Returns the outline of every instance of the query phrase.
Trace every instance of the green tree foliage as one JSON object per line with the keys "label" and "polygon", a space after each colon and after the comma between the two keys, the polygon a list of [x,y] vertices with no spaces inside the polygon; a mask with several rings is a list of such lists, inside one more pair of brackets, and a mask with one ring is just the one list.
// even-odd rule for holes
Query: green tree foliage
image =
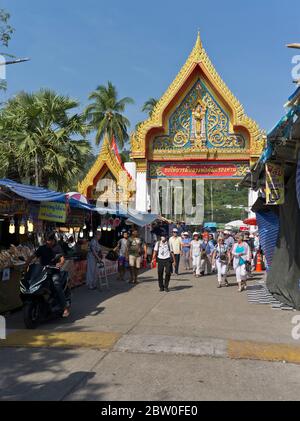
{"label": "green tree foliage", "polygon": [[[1,47],[7,48],[12,35],[14,31],[14,29],[9,23],[10,18],[10,14],[3,9],[0,9],[0,41],[1,49],[3,48]],[[4,80],[0,80],[0,90],[5,90],[6,88],[6,81]],[[8,54],[3,51],[0,50],[0,54],[3,56],[7,56],[11,57],[12,56]]]}
{"label": "green tree foliage", "polygon": [[[248,193],[247,189],[237,188],[238,180],[205,180],[204,188],[205,215],[204,220],[208,222],[227,223],[236,220],[244,220],[247,216],[245,209],[248,205]],[[212,222],[212,203],[213,205],[213,212],[214,216]],[[212,187],[212,200],[211,200],[211,185]]]}
{"label": "green tree foliage", "polygon": [[7,47],[12,35],[14,31],[14,29],[9,23],[10,18],[10,14],[3,9],[0,9],[0,41],[1,45]]}
{"label": "green tree foliage", "polygon": [[144,104],[142,108],[142,112],[144,112],[148,113],[148,115],[150,118],[156,105],[158,101],[157,99],[153,98],[149,98]]}
{"label": "green tree foliage", "polygon": [[108,135],[111,140],[113,136],[121,150],[129,139],[128,130],[130,126],[130,122],[123,114],[127,105],[135,103],[132,98],[127,97],[120,99],[118,98],[118,94],[115,86],[108,80],[107,86],[103,85],[98,86],[96,90],[89,95],[89,99],[93,102],[89,105],[88,105],[85,111],[85,115],[92,129],[96,129],[96,137],[95,141],[98,146],[105,135]]}
{"label": "green tree foliage", "polygon": [[50,90],[41,90],[36,93],[30,94],[23,92],[10,100],[0,112],[0,160],[2,164],[0,170],[0,176],[22,181],[28,181],[33,184],[41,185],[47,187],[51,185],[60,190],[67,189],[73,185],[75,179],[83,169],[87,158],[90,153],[90,143],[84,138],[88,131],[83,115],[71,113],[80,104],[66,96],[61,96]]}

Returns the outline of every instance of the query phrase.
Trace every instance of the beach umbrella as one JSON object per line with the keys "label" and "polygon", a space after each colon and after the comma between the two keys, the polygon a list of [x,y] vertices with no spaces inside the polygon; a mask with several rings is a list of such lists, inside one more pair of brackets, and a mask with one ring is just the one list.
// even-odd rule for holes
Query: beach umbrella
{"label": "beach umbrella", "polygon": [[77,192],[71,192],[67,193],[67,195],[68,199],[73,199],[78,201],[82,203],[88,204],[87,198],[83,195]]}
{"label": "beach umbrella", "polygon": [[257,226],[257,221],[255,217],[254,218],[250,218],[246,219],[243,221],[245,225],[252,226]]}

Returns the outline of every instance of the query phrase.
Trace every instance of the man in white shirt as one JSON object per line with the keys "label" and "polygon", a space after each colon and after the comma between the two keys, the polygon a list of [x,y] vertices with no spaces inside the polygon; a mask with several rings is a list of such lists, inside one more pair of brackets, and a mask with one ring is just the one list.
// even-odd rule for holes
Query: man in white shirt
{"label": "man in white shirt", "polygon": [[[153,257],[152,261],[157,260],[158,274],[158,278],[159,288],[162,293],[164,291],[169,292],[169,285],[171,274],[171,270],[173,259],[173,253],[171,252],[169,244],[165,236],[162,236],[160,241],[155,244],[154,250]],[[164,271],[165,273],[165,280],[164,277]]]}
{"label": "man in white shirt", "polygon": [[182,244],[181,237],[178,236],[178,230],[179,229],[175,228],[173,230],[173,234],[169,241],[169,243],[170,249],[174,256],[174,266],[175,274],[179,276],[179,269],[180,257],[182,253]]}

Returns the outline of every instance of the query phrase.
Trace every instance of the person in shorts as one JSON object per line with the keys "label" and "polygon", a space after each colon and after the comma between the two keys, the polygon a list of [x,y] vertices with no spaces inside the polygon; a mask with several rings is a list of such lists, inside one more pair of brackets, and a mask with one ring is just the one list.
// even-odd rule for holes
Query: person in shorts
{"label": "person in shorts", "polygon": [[126,252],[128,240],[128,234],[125,230],[123,233],[123,237],[119,240],[117,245],[115,249],[113,250],[119,253],[118,264],[119,281],[125,281],[126,268],[128,267],[128,262],[126,258]]}
{"label": "person in shorts", "polygon": [[141,267],[142,259],[147,259],[147,247],[142,238],[139,237],[138,230],[134,229],[131,236],[127,242],[126,253],[126,257],[129,262],[130,272],[131,276],[130,283],[137,284],[138,282],[137,277],[138,279],[138,272]]}

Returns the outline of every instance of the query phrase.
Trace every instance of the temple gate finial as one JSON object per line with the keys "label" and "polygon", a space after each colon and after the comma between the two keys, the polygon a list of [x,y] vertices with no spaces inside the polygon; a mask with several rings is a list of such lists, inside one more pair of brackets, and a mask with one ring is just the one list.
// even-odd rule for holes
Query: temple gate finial
{"label": "temple gate finial", "polygon": [[202,43],[200,35],[200,31],[198,28],[197,38],[195,46],[201,49],[202,49]]}

